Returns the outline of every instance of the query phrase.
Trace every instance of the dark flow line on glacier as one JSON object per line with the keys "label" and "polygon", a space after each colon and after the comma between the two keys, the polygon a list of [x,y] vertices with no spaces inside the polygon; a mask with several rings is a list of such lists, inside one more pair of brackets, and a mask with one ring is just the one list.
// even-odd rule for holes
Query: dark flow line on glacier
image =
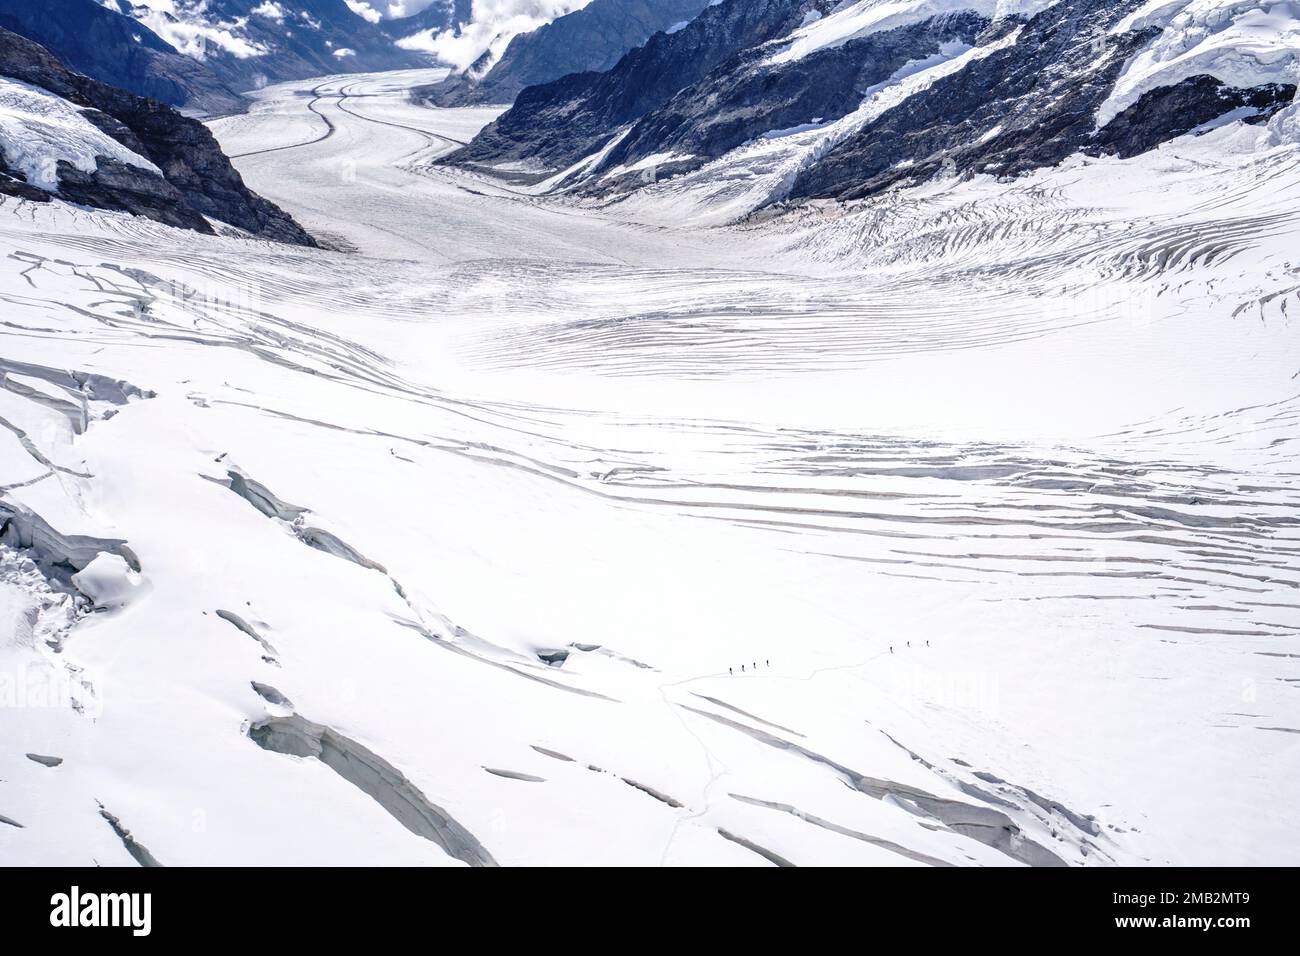
{"label": "dark flow line on glacier", "polygon": [[321,119],[325,125],[326,129],[320,136],[308,141],[229,155],[230,160],[294,149],[316,144],[330,138],[336,131],[335,125],[325,114],[316,108],[316,104],[326,97],[321,92],[327,84],[322,84],[311,91],[314,98],[307,104],[307,108]]}

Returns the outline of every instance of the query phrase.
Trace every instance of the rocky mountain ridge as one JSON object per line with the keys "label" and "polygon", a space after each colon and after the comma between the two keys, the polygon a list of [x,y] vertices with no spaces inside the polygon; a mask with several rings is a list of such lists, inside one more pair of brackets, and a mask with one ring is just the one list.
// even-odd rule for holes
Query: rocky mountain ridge
{"label": "rocky mountain ridge", "polygon": [[[174,226],[207,233],[215,231],[208,219],[220,221],[262,238],[299,245],[315,245],[314,241],[286,212],[248,189],[206,126],[168,106],[70,71],[40,45],[0,28],[0,79],[8,78],[9,93],[44,107],[46,113],[29,113],[13,125],[0,128],[0,192],[39,202],[57,198],[98,208],[125,211]],[[95,130],[107,137],[99,148],[94,145]],[[90,157],[78,157],[76,149],[90,150]]]}
{"label": "rocky mountain ridge", "polygon": [[[723,0],[678,33],[657,35],[604,72],[576,74],[521,91],[512,108],[445,162],[484,173],[593,197],[615,197],[695,170],[766,140],[790,138],[790,171],[761,203],[862,199],[893,186],[918,183],[940,174],[1013,176],[1059,163],[1073,154],[1132,156],[1217,121],[1265,122],[1295,100],[1300,47],[1295,20],[1225,1],[1215,15],[1196,2],[1155,4],[1138,0],[919,0],[888,4],[867,0],[835,5],[784,0]],[[1276,51],[1265,41],[1271,30],[1277,33]]]}

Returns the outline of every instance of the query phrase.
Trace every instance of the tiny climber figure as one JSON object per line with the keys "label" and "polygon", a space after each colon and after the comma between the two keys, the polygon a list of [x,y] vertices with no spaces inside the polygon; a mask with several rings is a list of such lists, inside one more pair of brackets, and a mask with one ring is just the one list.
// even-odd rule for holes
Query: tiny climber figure
{"label": "tiny climber figure", "polygon": [[892,655],[894,653],[894,649],[892,645],[890,645],[889,650],[889,651]]}
{"label": "tiny climber figure", "polygon": [[745,670],[745,665],[742,664],[741,668],[742,672],[742,674]]}
{"label": "tiny climber figure", "polygon": [[765,661],[765,665],[769,667],[770,667],[770,659],[766,659]]}
{"label": "tiny climber figure", "polygon": [[729,676],[730,675],[734,676],[734,669],[731,667],[728,668],[729,672]]}

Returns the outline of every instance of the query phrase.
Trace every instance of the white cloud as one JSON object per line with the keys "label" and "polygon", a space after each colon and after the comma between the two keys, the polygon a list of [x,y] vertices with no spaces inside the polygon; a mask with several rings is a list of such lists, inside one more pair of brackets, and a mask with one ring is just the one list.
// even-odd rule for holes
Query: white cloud
{"label": "white cloud", "polygon": [[446,0],[389,0],[386,9],[386,16],[393,19],[411,16],[421,12],[431,6],[436,2],[446,2]]}
{"label": "white cloud", "polygon": [[[491,52],[493,61],[499,57],[513,36],[534,30],[560,16],[586,6],[590,0],[473,0],[471,21],[459,32],[426,30],[399,41],[400,47],[431,53],[443,62],[457,69],[465,69],[487,51]],[[398,0],[397,6],[403,2],[409,7],[413,0]]]}
{"label": "white cloud", "polygon": [[333,55],[338,58],[342,58],[355,56],[355,51],[349,48],[339,48],[333,52]]}
{"label": "white cloud", "polygon": [[381,13],[364,0],[344,0],[345,4],[356,14],[371,23],[378,23],[383,18]]}
{"label": "white cloud", "polygon": [[271,0],[267,0],[250,11],[252,15],[274,20],[282,23],[286,14],[280,4]]}
{"label": "white cloud", "polygon": [[263,55],[268,51],[241,35],[248,18],[238,18],[228,21],[207,19],[206,0],[135,0],[130,13],[182,53],[203,60],[210,50],[220,50],[242,59]]}

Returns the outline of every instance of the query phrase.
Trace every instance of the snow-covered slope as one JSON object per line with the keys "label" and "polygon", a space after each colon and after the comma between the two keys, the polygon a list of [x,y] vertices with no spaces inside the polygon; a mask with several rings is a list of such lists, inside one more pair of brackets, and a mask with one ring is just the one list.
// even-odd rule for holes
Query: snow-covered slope
{"label": "snow-covered slope", "polygon": [[852,204],[818,203],[737,229],[636,223],[626,206],[591,212],[430,163],[494,112],[417,108],[404,97],[424,76],[321,79],[262,92],[253,112],[214,125],[248,180],[337,247],[333,252],[186,233],[118,215],[5,200],[0,221],[0,362],[0,693],[0,857],[31,863],[737,864],[966,865],[1289,862],[1297,853],[1300,704],[1297,343],[1300,153],[1264,128],[1232,123],[1130,159],[1079,157],[1014,181],[945,178]]}
{"label": "snow-covered slope", "polygon": [[153,163],[134,152],[90,123],[80,109],[47,91],[0,75],[0,154],[8,164],[24,174],[27,182],[42,189],[53,191],[58,189],[58,163],[65,162],[86,173],[96,171],[100,156],[142,169],[161,177],[162,173]]}
{"label": "snow-covered slope", "polygon": [[827,15],[811,14],[807,17],[808,23],[789,35],[767,61],[769,65],[787,63],[803,58],[816,51],[838,47],[851,40],[953,14],[967,12],[977,13],[991,20],[1009,16],[1028,17],[1051,5],[1053,0],[901,0],[858,0],[835,6]]}
{"label": "snow-covered slope", "polygon": [[1103,126],[1150,91],[1163,86],[1172,86],[1195,76],[1210,75],[1229,86],[1243,88],[1272,84],[1300,85],[1300,10],[1294,3],[1262,3],[1249,0],[1150,0],[1114,28],[1115,32],[1150,29],[1158,32],[1152,41],[1128,63],[1109,98],[1098,111],[1097,122]]}

